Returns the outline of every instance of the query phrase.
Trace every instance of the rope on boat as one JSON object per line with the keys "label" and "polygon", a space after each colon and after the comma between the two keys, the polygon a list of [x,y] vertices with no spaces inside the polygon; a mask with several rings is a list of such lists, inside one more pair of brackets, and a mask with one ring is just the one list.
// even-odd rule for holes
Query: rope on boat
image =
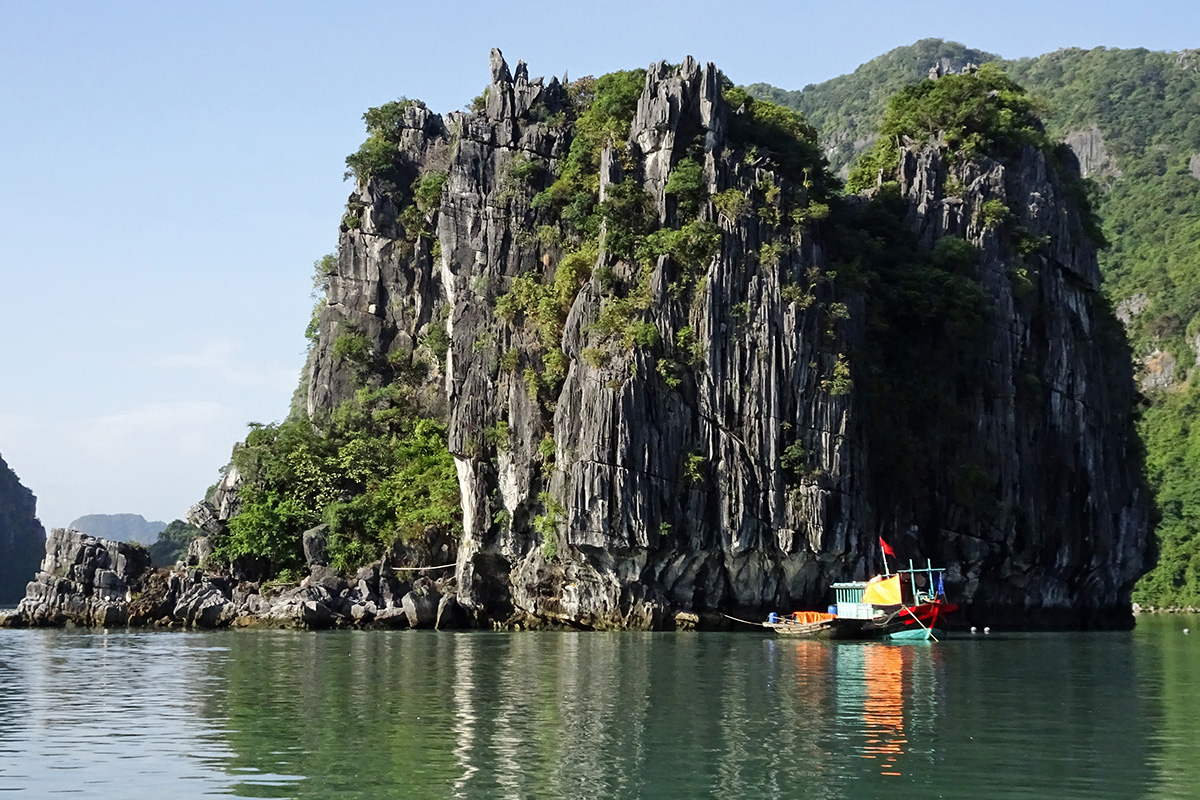
{"label": "rope on boat", "polygon": [[731,616],[727,614],[722,614],[722,616],[734,621],[739,622],[756,627],[765,627],[764,623],[758,622],[753,622]]}

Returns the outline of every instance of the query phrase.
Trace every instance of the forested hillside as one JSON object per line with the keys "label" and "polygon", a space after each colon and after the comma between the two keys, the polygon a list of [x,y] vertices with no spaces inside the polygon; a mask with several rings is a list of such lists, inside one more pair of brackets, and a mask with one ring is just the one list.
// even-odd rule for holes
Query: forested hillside
{"label": "forested hillside", "polygon": [[803,112],[819,131],[833,167],[844,173],[852,160],[872,145],[890,96],[900,87],[925,79],[936,63],[946,71],[992,60],[1034,96],[1050,137],[1069,142],[1079,157],[1108,247],[1099,254],[1106,292],[1128,331],[1145,399],[1140,426],[1161,518],[1158,529],[1161,550],[1158,567],[1141,581],[1134,598],[1144,605],[1200,605],[1200,430],[1193,432],[1192,423],[1200,406],[1200,387],[1189,378],[1200,352],[1200,52],[1163,53],[1144,50],[1066,49],[1038,57],[1009,61],[958,44],[931,39],[889,52],[848,75],[792,93],[760,84],[748,91]]}

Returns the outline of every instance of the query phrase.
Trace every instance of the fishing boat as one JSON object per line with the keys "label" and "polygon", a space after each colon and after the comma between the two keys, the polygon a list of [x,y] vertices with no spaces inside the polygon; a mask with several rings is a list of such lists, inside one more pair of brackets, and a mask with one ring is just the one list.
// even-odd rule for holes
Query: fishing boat
{"label": "fishing boat", "polygon": [[836,603],[829,611],[835,615],[830,627],[831,638],[883,638],[893,640],[935,640],[942,632],[939,625],[947,614],[957,610],[957,606],[947,600],[944,590],[944,569],[933,567],[929,561],[925,567],[916,567],[910,559],[908,568],[875,576],[868,581],[833,583]]}
{"label": "fishing boat", "polygon": [[840,582],[832,585],[836,601],[827,612],[797,611],[785,616],[772,612],[762,626],[786,636],[845,639],[936,640],[942,632],[938,625],[947,615],[958,608],[947,600],[944,590],[944,568],[934,568],[928,559],[925,567],[919,567],[909,560],[907,569],[890,571],[886,556],[896,557],[892,549],[881,537],[884,571],[867,581]]}

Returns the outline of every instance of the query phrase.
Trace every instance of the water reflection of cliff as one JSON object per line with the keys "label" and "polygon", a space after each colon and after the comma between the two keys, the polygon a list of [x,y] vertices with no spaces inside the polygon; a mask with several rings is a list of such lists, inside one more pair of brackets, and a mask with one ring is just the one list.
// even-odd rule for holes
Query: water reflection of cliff
{"label": "water reflection of cliff", "polygon": [[1193,614],[1168,615],[1144,615],[1139,618],[1134,636],[1138,670],[1143,677],[1138,687],[1139,694],[1145,697],[1149,719],[1146,725],[1153,747],[1150,762],[1156,774],[1148,784],[1145,796],[1147,800],[1193,798],[1200,794],[1195,771],[1200,764],[1200,639],[1195,632],[1200,630],[1200,617]]}
{"label": "water reflection of cliff", "polygon": [[1133,798],[1147,781],[1146,746],[1136,735],[1145,722],[1126,645],[1091,637],[954,642],[941,646],[835,643],[724,635],[592,634],[332,634],[321,636],[259,633],[229,636],[231,651],[205,711],[223,726],[234,754],[227,767],[245,797],[665,798],[711,796],[770,798],[928,797],[930,787],[978,798],[1026,796]]}
{"label": "water reflection of cliff", "polygon": [[0,630],[0,796],[47,797],[63,794],[86,797],[156,798],[188,796],[179,790],[186,785],[194,796],[225,793],[233,783],[221,769],[232,755],[219,727],[195,712],[210,694],[211,665],[223,658],[223,651],[200,638],[168,634],[42,630]]}
{"label": "water reflection of cliff", "polygon": [[1194,797],[1200,733],[1200,637],[1183,635],[1178,619],[1130,633],[976,637],[931,646],[793,641],[750,635],[387,633],[340,632],[96,633],[0,630],[0,788],[40,797],[86,785],[85,796],[186,798],[224,792],[247,797],[340,798],[677,798],[681,797],[814,798],[1042,797],[1117,800]]}
{"label": "water reflection of cliff", "polygon": [[552,797],[608,798],[722,796],[846,798],[845,780],[863,770],[849,755],[901,748],[915,708],[885,683],[897,680],[906,688],[921,682],[910,673],[930,666],[903,655],[872,655],[872,648],[722,636],[555,634],[330,635],[323,637],[263,634],[235,636],[224,689],[205,710],[224,719],[234,753],[228,772],[245,780],[238,790],[244,796],[347,797]]}

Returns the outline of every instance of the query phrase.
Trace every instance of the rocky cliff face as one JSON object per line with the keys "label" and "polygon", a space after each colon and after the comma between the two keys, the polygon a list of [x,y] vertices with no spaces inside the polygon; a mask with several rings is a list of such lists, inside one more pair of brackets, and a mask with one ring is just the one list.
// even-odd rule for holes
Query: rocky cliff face
{"label": "rocky cliff face", "polygon": [[[1141,473],[1142,456],[1131,419],[1135,393],[1127,348],[1117,320],[1099,291],[1100,276],[1094,250],[1066,186],[1044,153],[1027,147],[1020,158],[1004,163],[985,158],[950,164],[933,148],[902,153],[899,188],[909,204],[908,221],[927,243],[952,235],[964,238],[978,249],[977,279],[992,304],[993,316],[974,384],[954,399],[971,424],[942,450],[945,464],[966,463],[977,453],[989,502],[987,514],[970,518],[954,508],[953,475],[933,476],[929,489],[940,511],[917,534],[921,552],[944,561],[968,604],[1012,620],[1101,622],[1126,615],[1128,588],[1153,562],[1148,495]],[[1005,222],[988,222],[986,208],[999,200],[1008,211]],[[957,196],[947,196],[947,185],[962,187]]]}
{"label": "rocky cliff face", "polygon": [[[1148,555],[1148,509],[1130,417],[1133,387],[1119,333],[1099,295],[1096,259],[1060,180],[1041,154],[1030,150],[1017,162],[970,161],[948,165],[933,148],[904,151],[900,187],[911,227],[927,246],[954,235],[976,246],[971,272],[990,308],[982,350],[970,377],[941,401],[960,411],[953,437],[931,424],[929,442],[940,462],[907,497],[897,497],[879,463],[889,432],[869,425],[865,399],[873,377],[855,356],[868,346],[869,294],[837,276],[811,173],[790,173],[732,130],[748,113],[725,102],[720,72],[688,58],[679,66],[651,65],[627,137],[609,142],[600,161],[600,200],[640,187],[649,198],[654,226],[711,243],[693,263],[676,247],[636,258],[620,246],[611,217],[585,269],[571,273],[561,325],[545,324],[529,304],[504,305],[531,284],[561,287],[569,249],[546,231],[553,213],[535,200],[562,169],[575,131],[560,112],[570,101],[565,87],[510,70],[496,50],[484,110],[440,117],[417,103],[405,109],[395,174],[362,182],[351,197],[312,359],[307,410],[315,417],[329,412],[358,388],[407,379],[418,360],[429,362],[422,403],[428,413],[446,413],[462,496],[464,532],[457,551],[457,600],[480,620],[546,620],[591,627],[658,627],[689,623],[720,611],[823,606],[830,581],[872,573],[881,534],[905,556],[929,557],[948,566],[948,589],[975,618],[1051,624],[1115,623],[1128,618],[1128,594]],[[671,180],[685,161],[699,162],[699,202],[691,210]],[[420,205],[408,186],[441,175],[437,202]],[[1015,211],[1007,229],[986,219],[985,204],[996,199]],[[351,334],[367,348],[338,345]]]}
{"label": "rocky cliff face", "polygon": [[1068,132],[1064,137],[1064,143],[1069,146],[1079,161],[1079,172],[1085,178],[1092,178],[1098,181],[1121,177],[1122,173],[1115,159],[1107,148],[1101,133],[1095,125],[1086,130]]}
{"label": "rocky cliff face", "polygon": [[23,486],[5,462],[0,458],[0,605],[15,603],[23,596],[26,583],[34,577],[44,545],[45,531],[36,516],[36,499],[30,490]]}

